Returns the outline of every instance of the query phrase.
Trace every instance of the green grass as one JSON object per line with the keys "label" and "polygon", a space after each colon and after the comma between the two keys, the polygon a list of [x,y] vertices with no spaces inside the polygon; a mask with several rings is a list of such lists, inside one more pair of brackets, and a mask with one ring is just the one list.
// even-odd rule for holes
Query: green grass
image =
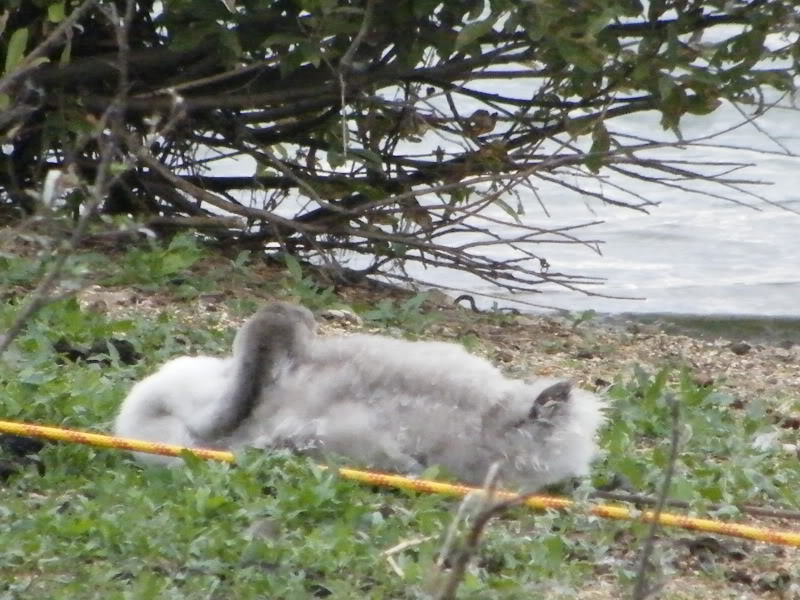
{"label": "green grass", "polygon": [[[250,453],[236,466],[189,460],[185,469],[140,468],[126,453],[65,444],[49,444],[41,454],[47,472],[41,478],[31,466],[0,485],[0,598],[50,599],[73,598],[420,598],[429,596],[438,583],[433,565],[454,512],[455,502],[441,497],[380,490],[341,480],[301,459],[281,454]],[[613,403],[601,443],[606,455],[596,466],[592,481],[600,483],[621,472],[641,491],[652,493],[659,488],[668,454],[671,425],[665,393],[674,394],[681,407],[682,448],[673,486],[673,496],[690,501],[700,510],[706,502],[768,504],[797,507],[800,475],[796,460],[778,447],[759,451],[752,444],[755,435],[770,431],[765,403],[752,402],[743,410],[734,410],[730,396],[694,385],[688,374],[666,371],[621,373],[609,393]],[[82,310],[74,300],[64,300],[43,308],[0,363],[1,418],[105,431],[131,383],[174,355],[201,352],[222,353],[229,347],[233,330],[220,335],[214,313],[207,314],[205,324],[183,325],[167,317],[144,316],[115,320]],[[573,597],[601,576],[628,588],[644,526],[554,513],[534,513],[520,508],[489,528],[479,553],[459,591],[459,598]],[[129,338],[146,358],[134,367],[112,362],[111,366],[58,361],[51,344],[61,338],[84,344],[112,336]],[[691,535],[681,531],[665,532],[657,553],[668,572],[675,546],[667,540]],[[430,538],[392,556],[404,575],[394,572],[382,553],[405,540]],[[10,323],[18,305],[12,299],[0,305],[0,331]],[[724,583],[724,565],[710,566],[702,576],[711,584]],[[161,268],[144,273],[141,280],[158,283],[173,275]],[[259,522],[272,532],[265,537],[251,532]],[[136,264],[151,264],[158,259],[139,256]],[[395,322],[389,306],[378,315]],[[576,494],[589,491],[588,481]]]}

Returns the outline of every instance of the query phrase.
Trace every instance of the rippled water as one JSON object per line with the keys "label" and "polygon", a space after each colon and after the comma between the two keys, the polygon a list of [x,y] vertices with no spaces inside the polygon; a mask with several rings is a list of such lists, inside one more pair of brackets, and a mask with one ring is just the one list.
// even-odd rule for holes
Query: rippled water
{"label": "rippled water", "polygon": [[[551,216],[545,215],[532,195],[526,198],[526,213],[522,220],[542,226],[575,223],[601,219],[605,222],[583,231],[583,236],[605,240],[600,256],[584,246],[551,245],[541,249],[554,270],[606,277],[607,283],[599,292],[616,296],[636,296],[639,300],[587,297],[565,289],[553,288],[544,293],[514,295],[516,299],[573,310],[593,309],[610,313],[630,312],[645,313],[784,315],[800,317],[800,216],[779,208],[783,206],[800,212],[800,159],[785,154],[786,149],[800,156],[800,113],[777,109],[758,120],[759,127],[777,140],[773,141],[749,124],[725,135],[715,142],[741,148],[674,150],[659,155],[699,161],[705,158],[753,163],[741,176],[771,182],[769,186],[752,188],[779,206],[772,206],[751,198],[741,197],[760,210],[755,210],[710,197],[692,196],[671,189],[648,186],[638,190],[661,205],[646,214],[603,204],[598,200],[567,193],[562,188],[540,190]],[[732,107],[722,107],[709,117],[688,119],[682,130],[686,139],[725,128],[743,119]],[[497,289],[453,271],[434,275],[439,283],[497,295]],[[626,132],[651,135],[660,129],[656,116],[634,115],[621,122]],[[413,271],[430,282],[434,277],[430,271]],[[766,155],[747,149],[764,149],[771,153]],[[503,305],[513,298],[505,294]]]}
{"label": "rippled water", "polygon": [[[705,159],[748,163],[753,165],[735,175],[770,183],[752,188],[775,205],[738,195],[758,210],[707,196],[686,194],[673,189],[623,182],[658,205],[646,214],[604,204],[599,200],[547,184],[538,189],[549,214],[545,214],[531,193],[520,190],[526,212],[522,221],[546,228],[602,220],[601,224],[582,230],[582,237],[603,240],[602,255],[578,245],[545,245],[540,251],[556,271],[604,277],[607,284],[593,290],[608,296],[634,297],[638,299],[619,299],[585,295],[554,286],[539,294],[508,295],[478,279],[460,272],[409,265],[408,272],[422,280],[472,292],[500,296],[491,300],[475,295],[480,305],[513,305],[515,300],[571,310],[593,309],[603,313],[668,313],[710,315],[800,316],[800,215],[781,209],[787,207],[800,213],[800,158],[791,155],[800,155],[800,111],[776,109],[757,119],[759,129],[748,123],[713,140],[729,147],[658,150],[658,156],[699,162]],[[731,106],[723,106],[710,116],[685,118],[681,125],[685,140],[728,129],[743,119]],[[613,129],[635,135],[671,137],[661,132],[657,114],[641,114],[613,120]],[[225,167],[226,172],[252,173],[253,168],[241,161]],[[509,217],[497,207],[497,217],[506,221]],[[499,259],[507,250],[493,249]],[[707,186],[707,192],[721,192],[719,188]]]}

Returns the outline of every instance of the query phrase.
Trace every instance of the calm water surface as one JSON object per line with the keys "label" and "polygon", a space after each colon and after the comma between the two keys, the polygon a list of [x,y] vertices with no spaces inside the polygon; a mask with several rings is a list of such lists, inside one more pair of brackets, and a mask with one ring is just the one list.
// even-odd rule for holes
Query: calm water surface
{"label": "calm water surface", "polygon": [[[602,220],[601,224],[582,230],[582,238],[602,240],[601,255],[582,245],[542,244],[540,253],[551,265],[551,271],[605,277],[607,282],[595,292],[627,299],[588,296],[556,286],[543,289],[545,293],[508,295],[478,279],[461,272],[408,265],[408,272],[421,280],[472,292],[481,306],[512,306],[518,301],[571,310],[593,309],[603,313],[658,313],[800,317],[800,216],[787,210],[800,211],[800,111],[776,109],[757,119],[758,128],[748,123],[712,141],[729,147],[659,150],[653,157],[678,159],[698,163],[707,160],[747,163],[751,166],[734,176],[763,182],[768,185],[749,187],[773,204],[740,194],[733,195],[757,208],[748,208],[707,195],[725,191],[717,186],[694,184],[703,193],[693,194],[629,180],[607,180],[625,186],[659,204],[646,214],[605,204],[600,200],[545,183],[537,189],[547,208],[547,215],[531,192],[520,190],[525,212],[523,222],[546,228]],[[741,115],[731,106],[723,106],[709,116],[684,118],[681,131],[687,140],[727,129],[743,121]],[[656,114],[642,114],[613,120],[613,131],[674,141],[674,137],[662,132]],[[253,167],[242,160],[225,166],[226,173],[253,173]],[[511,257],[512,250],[498,247],[490,252],[495,258]],[[497,218],[508,221],[508,216],[496,207]],[[581,186],[593,184],[590,180],[570,181]],[[471,107],[464,105],[462,112],[468,115]],[[481,293],[497,296],[493,298],[480,298]]]}
{"label": "calm water surface", "polygon": [[[502,295],[501,305],[515,299],[572,310],[594,309],[606,313],[660,313],[776,316],[781,315],[800,317],[800,216],[780,208],[785,207],[800,212],[800,159],[785,153],[800,154],[800,112],[776,109],[758,120],[759,127],[775,139],[771,139],[748,124],[715,140],[735,148],[700,148],[659,154],[696,162],[705,159],[749,163],[753,165],[736,176],[766,181],[771,185],[750,187],[778,206],[771,206],[751,197],[737,196],[760,209],[755,210],[707,196],[686,194],[676,190],[649,185],[636,190],[661,205],[646,214],[606,205],[600,201],[556,188],[542,187],[539,191],[551,216],[546,216],[532,196],[525,197],[526,213],[522,220],[541,226],[578,223],[600,219],[605,222],[583,231],[583,236],[606,241],[600,255],[583,246],[561,245],[543,246],[541,252],[552,265],[551,270],[607,277],[606,285],[596,291],[615,296],[637,297],[641,299],[615,299],[581,295],[565,289],[553,288],[541,294]],[[741,121],[741,116],[731,107],[722,107],[708,118],[687,120],[682,130],[686,139],[720,130]],[[413,270],[422,279],[495,295],[499,290],[459,273]],[[616,128],[633,134],[652,135],[660,130],[656,116],[638,115],[614,123]],[[770,154],[757,153],[758,149],[768,150]]]}

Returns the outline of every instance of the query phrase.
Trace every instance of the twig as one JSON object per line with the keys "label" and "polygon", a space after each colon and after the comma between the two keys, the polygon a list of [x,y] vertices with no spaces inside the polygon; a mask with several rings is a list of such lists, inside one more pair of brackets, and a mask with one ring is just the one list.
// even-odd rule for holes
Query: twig
{"label": "twig", "polygon": [[456,589],[462,580],[468,564],[471,558],[478,550],[480,539],[488,523],[494,518],[524,503],[527,499],[536,494],[536,492],[532,492],[519,497],[497,503],[478,514],[465,540],[462,548],[457,555],[455,564],[451,569],[451,573],[435,600],[454,600]]}
{"label": "twig", "polygon": [[[505,503],[501,503],[492,507],[499,469],[499,463],[493,463],[490,468],[485,479],[483,495],[477,517],[451,567],[449,575],[442,586],[436,600],[453,600],[456,590],[463,578],[468,564],[471,558],[477,551],[481,534],[493,515],[493,510]],[[437,568],[442,569],[447,561],[455,540],[455,534],[459,522],[473,496],[469,495],[464,499],[452,524],[437,562]]]}
{"label": "twig", "polygon": [[427,542],[434,538],[434,536],[426,536],[422,537],[418,537],[402,541],[381,553],[385,557],[391,568],[398,576],[403,577],[404,573],[402,569],[394,559],[393,555],[403,551],[408,548]]}
{"label": "twig", "polygon": [[48,37],[29,53],[25,57],[20,65],[15,69],[0,79],[0,93],[4,93],[18,80],[30,71],[37,66],[35,62],[40,58],[55,44],[71,30],[74,25],[96,4],[98,0],[86,0],[68,16],[52,31]]}
{"label": "twig", "polygon": [[[80,217],[67,243],[58,251],[54,260],[48,271],[29,295],[12,323],[0,338],[0,357],[8,349],[13,341],[20,333],[29,319],[41,308],[53,300],[51,293],[60,278],[66,263],[79,246],[96,211],[105,198],[110,187],[118,176],[111,173],[111,166],[118,149],[115,142],[119,139],[113,132],[120,132],[123,128],[124,103],[127,92],[127,63],[129,50],[127,32],[132,17],[135,0],[127,0],[125,19],[120,23],[113,4],[109,8],[109,17],[116,29],[119,47],[118,55],[120,74],[118,90],[114,102],[110,105],[97,126],[100,161],[93,184],[87,188],[89,201],[84,212]],[[110,137],[103,137],[107,125],[112,133]],[[92,2],[86,2],[81,8],[88,9]]]}
{"label": "twig", "polygon": [[353,67],[353,63],[355,54],[362,43],[371,26],[376,0],[368,0],[365,8],[362,22],[359,30],[345,53],[340,60],[337,73],[340,91],[341,117],[342,153],[346,158],[348,146],[347,123],[345,114],[346,98],[346,84],[345,75],[351,71]]}
{"label": "twig", "polygon": [[153,217],[147,220],[145,227],[206,228],[217,228],[222,227],[228,229],[244,229],[244,220],[237,217],[211,216],[161,216],[159,217]]}
{"label": "twig", "polygon": [[634,587],[631,600],[644,600],[658,589],[661,585],[648,585],[648,570],[652,568],[651,558],[654,550],[656,533],[659,527],[658,519],[666,504],[678,456],[680,437],[680,419],[679,404],[673,395],[669,393],[664,396],[670,406],[672,421],[671,448],[662,486],[651,523],[642,548]]}

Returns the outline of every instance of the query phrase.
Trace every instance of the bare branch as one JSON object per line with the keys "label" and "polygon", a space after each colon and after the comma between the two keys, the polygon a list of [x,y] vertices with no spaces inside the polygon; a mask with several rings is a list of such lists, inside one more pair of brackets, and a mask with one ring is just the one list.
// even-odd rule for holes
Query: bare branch
{"label": "bare branch", "polygon": [[669,495],[675,468],[678,457],[680,441],[680,413],[678,401],[671,394],[667,394],[665,398],[671,408],[672,428],[670,453],[657,503],[651,519],[651,523],[641,551],[634,588],[632,594],[632,600],[644,600],[655,592],[661,586],[649,584],[649,573],[653,567],[651,560],[655,544],[655,539],[659,526],[659,517],[665,506]]}
{"label": "bare branch", "polygon": [[105,199],[110,187],[118,176],[112,172],[112,164],[119,151],[117,134],[124,129],[122,118],[127,90],[127,62],[129,49],[127,36],[136,0],[126,0],[126,14],[121,21],[112,4],[108,9],[108,17],[112,22],[116,32],[119,45],[118,64],[120,71],[119,85],[115,101],[102,117],[96,128],[96,138],[100,151],[100,160],[95,179],[91,185],[84,186],[88,201],[68,240],[58,248],[48,269],[33,291],[28,294],[12,323],[0,338],[0,357],[9,348],[11,344],[24,328],[30,318],[44,306],[54,300],[52,293],[61,277],[67,261],[79,247],[99,206]]}

